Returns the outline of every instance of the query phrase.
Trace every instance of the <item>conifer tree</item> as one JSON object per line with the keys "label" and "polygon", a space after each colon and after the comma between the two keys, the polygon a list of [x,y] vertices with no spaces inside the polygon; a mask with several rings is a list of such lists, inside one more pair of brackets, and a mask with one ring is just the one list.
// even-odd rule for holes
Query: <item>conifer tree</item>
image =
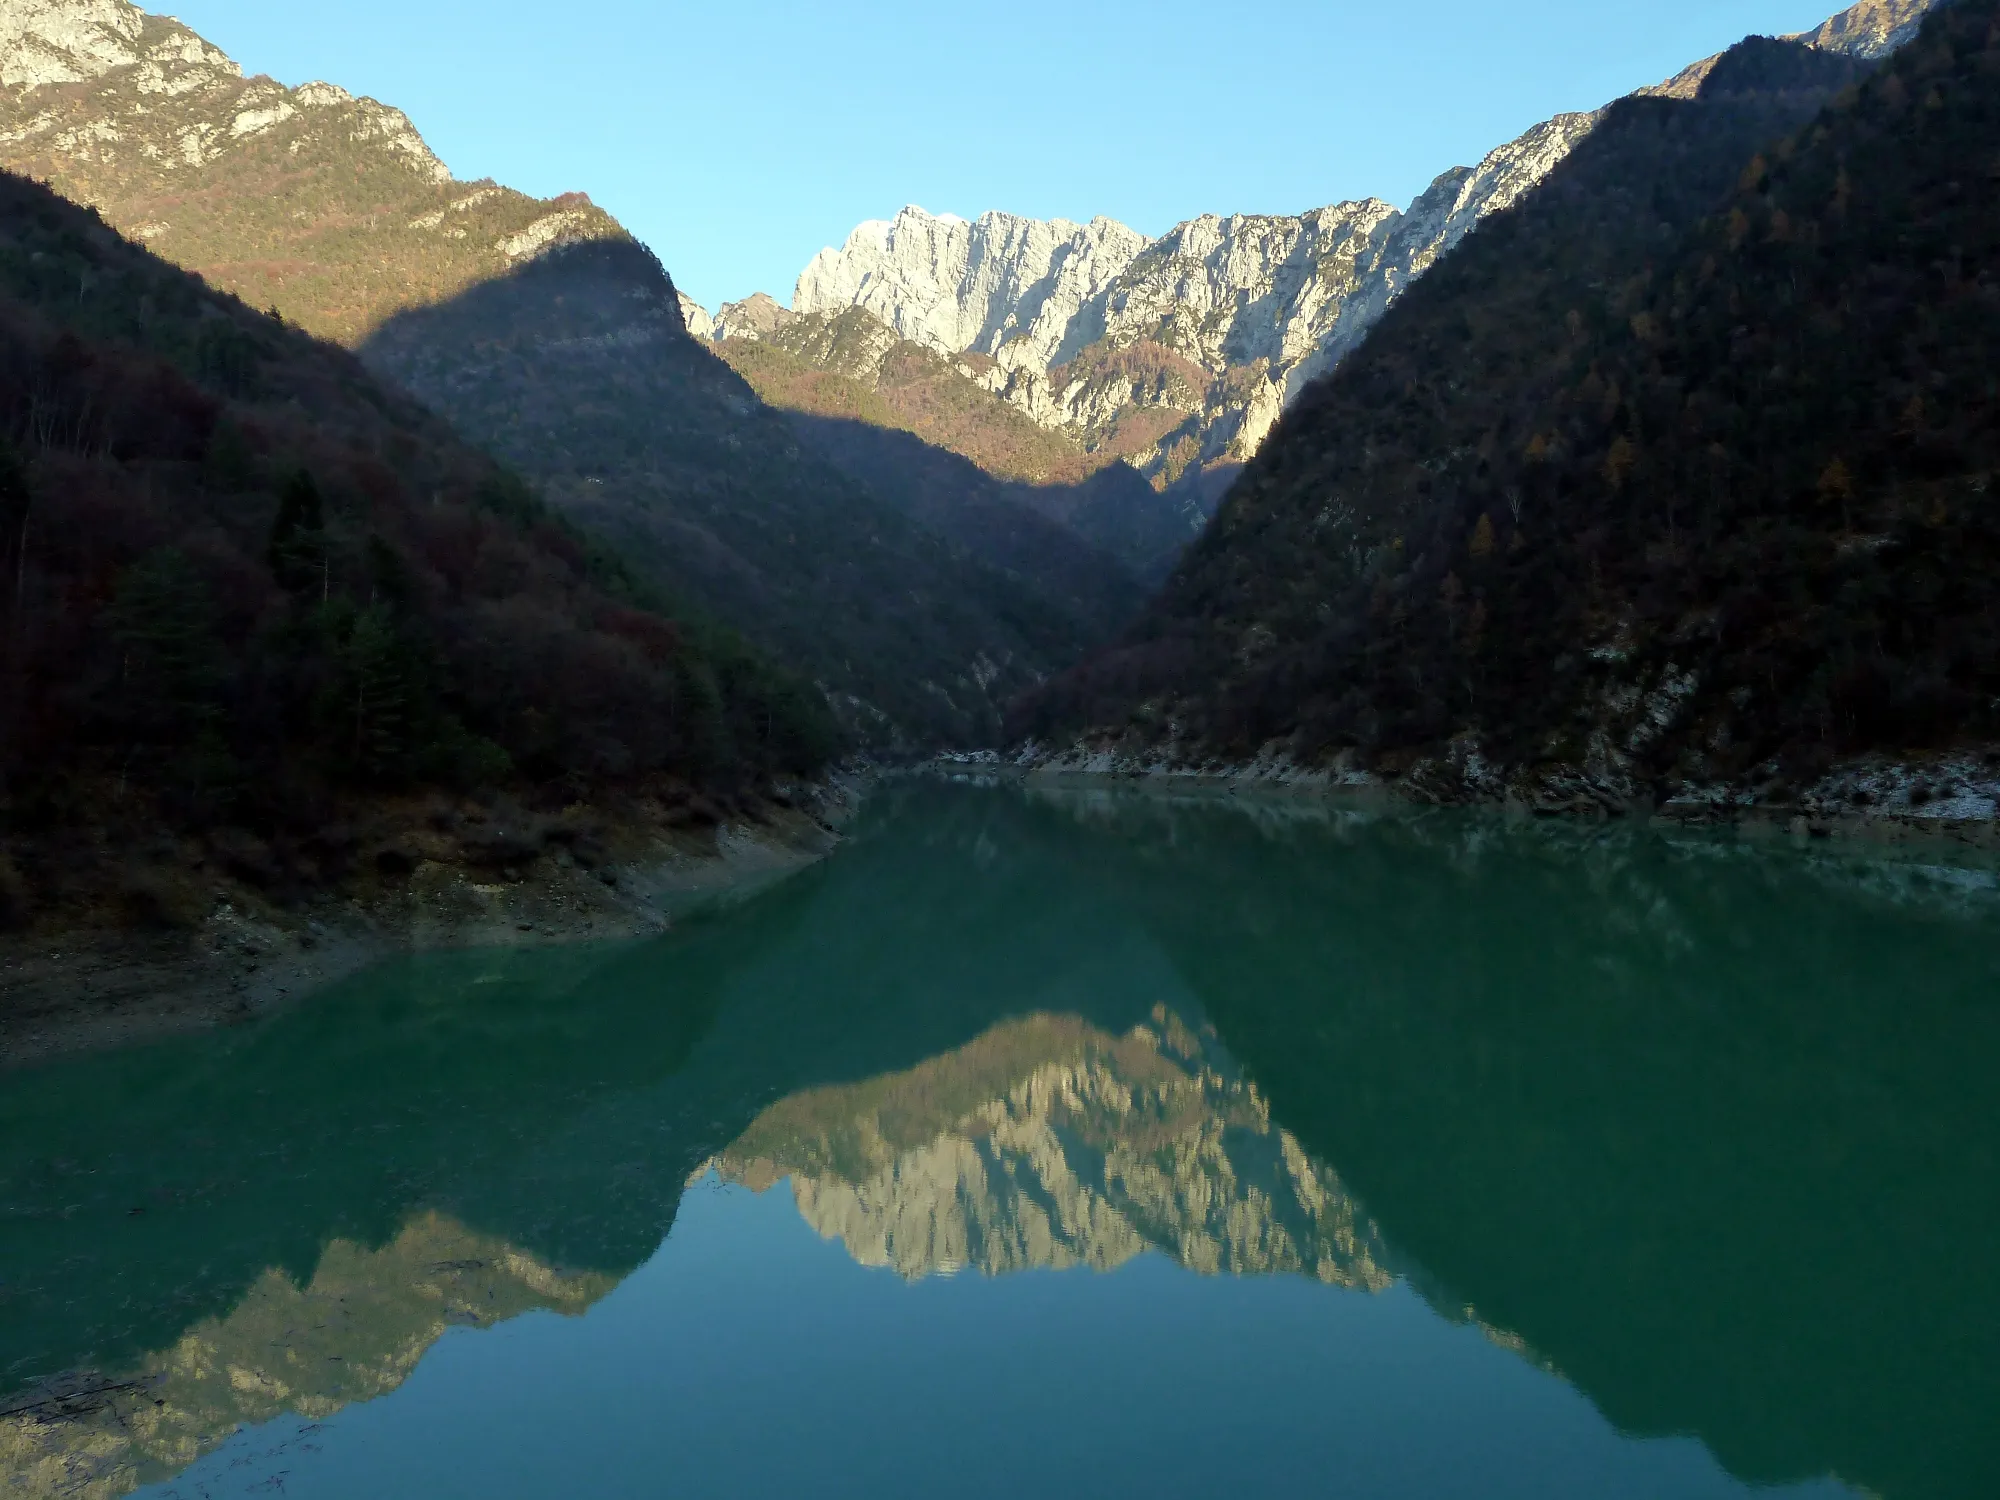
{"label": "conifer tree", "polygon": [[296,595],[318,586],[323,597],[327,591],[327,568],[324,509],[319,491],[310,474],[301,469],[288,480],[282,492],[267,551],[267,562],[280,585]]}

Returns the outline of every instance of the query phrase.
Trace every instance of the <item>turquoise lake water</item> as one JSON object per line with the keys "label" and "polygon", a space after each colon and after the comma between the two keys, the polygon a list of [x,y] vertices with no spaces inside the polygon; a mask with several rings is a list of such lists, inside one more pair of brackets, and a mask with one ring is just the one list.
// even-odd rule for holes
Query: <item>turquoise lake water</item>
{"label": "turquoise lake water", "polygon": [[0,1075],[0,1496],[1211,1496],[1992,1496],[2000,1485],[2000,893],[1989,873],[1821,844],[1764,846],[1633,829],[915,783],[880,793],[837,858],[767,894],[646,945],[417,957],[253,1026]]}

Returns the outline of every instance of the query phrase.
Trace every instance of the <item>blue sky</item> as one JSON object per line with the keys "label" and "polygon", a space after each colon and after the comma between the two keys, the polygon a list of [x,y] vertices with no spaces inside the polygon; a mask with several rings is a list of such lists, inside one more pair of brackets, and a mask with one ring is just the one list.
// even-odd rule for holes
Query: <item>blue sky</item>
{"label": "blue sky", "polygon": [[1254,4],[1183,0],[872,0],[856,4],[769,0],[341,0],[336,4],[224,0],[155,0],[246,65],[293,85],[320,77],[403,108],[460,178],[492,177],[540,196],[583,189],[653,247],[685,290],[709,306],[764,289],[786,301],[803,263],[862,219],[888,216],[908,201],[970,217],[989,208],[1082,220],[1103,213],[1153,235],[1198,212],[1293,212],[1347,198],[1378,196],[1403,204],[1444,168],[1471,161],[1552,113],[1597,106],[1754,32],[1783,33],[1815,26],[1843,0],[1264,0]]}

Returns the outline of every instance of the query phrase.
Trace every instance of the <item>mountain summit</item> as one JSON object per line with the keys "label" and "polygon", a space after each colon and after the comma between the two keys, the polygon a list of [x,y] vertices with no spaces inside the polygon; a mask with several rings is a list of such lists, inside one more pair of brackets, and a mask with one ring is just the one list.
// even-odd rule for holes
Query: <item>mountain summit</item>
{"label": "mountain summit", "polygon": [[490,182],[458,183],[403,112],[321,81],[290,89],[267,77],[246,78],[233,60],[176,20],[147,14],[126,0],[0,0],[0,165],[46,181],[66,197],[96,207],[115,228],[257,306],[270,306],[312,332],[353,342],[402,307],[443,299],[558,242],[623,235],[617,223],[579,194],[541,201]]}
{"label": "mountain summit", "polygon": [[892,221],[860,225],[840,250],[822,250],[799,279],[793,307],[803,314],[862,307],[905,336],[945,352],[978,357],[982,383],[1046,427],[1072,433],[1091,451],[1127,460],[1160,487],[1208,479],[1211,496],[1254,454],[1292,396],[1360,341],[1404,287],[1450,249],[1486,214],[1504,209],[1545,176],[1592,126],[1595,116],[1562,116],[1492,153],[1476,168],[1446,172],[1404,213],[1378,200],[1349,201],[1299,215],[1204,215],[1153,241],[1108,218],[1081,225],[989,213],[970,223],[907,207]]}

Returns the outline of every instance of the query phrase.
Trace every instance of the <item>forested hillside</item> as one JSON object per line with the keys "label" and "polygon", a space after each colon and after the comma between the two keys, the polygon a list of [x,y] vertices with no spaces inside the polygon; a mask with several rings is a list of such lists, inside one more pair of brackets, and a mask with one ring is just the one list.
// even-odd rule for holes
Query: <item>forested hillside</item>
{"label": "forested hillside", "polygon": [[1391,312],[1368,345],[1292,411],[1130,643],[1031,702],[1019,727],[1043,733],[1095,725],[1229,755],[1280,739],[1308,759],[1349,758],[1392,774],[1457,744],[1450,773],[1489,793],[1502,774],[1587,774],[1622,785],[1799,784],[1845,754],[1947,745],[1994,734],[2000,631],[1989,481],[1997,451],[1991,360],[2000,300],[1991,272],[2000,229],[1991,180],[2000,159],[2000,44],[1994,0],[1969,0],[1936,13],[1916,41],[1857,84],[1853,64],[1788,44],[1753,40],[1724,56],[1693,100],[1627,99],[1538,193],[1481,229]]}
{"label": "forested hillside", "polygon": [[1115,626],[1098,600],[1077,600],[931,531],[803,448],[788,422],[684,330],[673,285],[649,252],[626,240],[563,247],[439,306],[399,314],[363,347],[362,356],[435,406],[469,436],[547,484],[552,500],[652,577],[811,674],[859,738],[876,745],[978,742],[995,734],[1007,700],[1104,640]]}
{"label": "forested hillside", "polygon": [[813,771],[835,747],[833,726],[817,694],[726,634],[663,612],[660,602],[514,477],[413,402],[381,385],[350,355],[251,310],[118,237],[93,214],[17,177],[0,175],[0,813],[0,926],[40,907],[120,885],[125,865],[190,834],[236,844],[262,880],[298,889],[338,874],[352,838],[327,831],[370,800],[423,790],[511,792],[565,802],[612,786],[755,791],[771,774]]}

